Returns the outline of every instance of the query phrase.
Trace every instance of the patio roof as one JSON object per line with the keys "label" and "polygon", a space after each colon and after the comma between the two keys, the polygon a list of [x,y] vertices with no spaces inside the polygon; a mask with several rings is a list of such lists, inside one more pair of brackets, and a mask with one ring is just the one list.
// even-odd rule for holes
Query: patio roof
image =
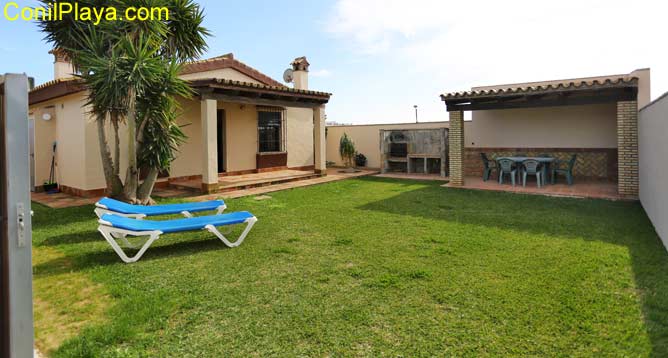
{"label": "patio roof", "polygon": [[295,89],[284,86],[272,86],[232,80],[211,78],[190,81],[190,85],[199,95],[203,99],[213,99],[225,101],[246,103],[250,104],[295,107],[303,107],[312,108],[327,103],[331,97],[330,93],[316,91]]}
{"label": "patio roof", "polygon": [[33,105],[56,98],[79,92],[85,89],[84,85],[82,84],[80,80],[74,77],[70,77],[53,80],[40,85],[31,90],[29,94],[29,105]]}
{"label": "patio roof", "polygon": [[453,92],[442,94],[440,99],[445,102],[448,111],[460,111],[525,108],[608,103],[636,99],[638,90],[638,77],[626,75],[609,76],[556,81],[540,82],[474,88],[470,91]]}

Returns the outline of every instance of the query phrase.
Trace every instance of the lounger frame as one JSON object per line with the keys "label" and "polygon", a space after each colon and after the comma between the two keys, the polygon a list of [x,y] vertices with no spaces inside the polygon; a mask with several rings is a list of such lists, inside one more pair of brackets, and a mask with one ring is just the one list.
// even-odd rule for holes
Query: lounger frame
{"label": "lounger frame", "polygon": [[[136,231],[119,228],[114,227],[111,223],[100,219],[98,221],[99,225],[98,230],[124,263],[133,263],[139,260],[151,245],[155,241],[164,233],[158,230],[148,231]],[[244,240],[258,219],[254,216],[245,220],[242,224],[246,223],[246,227],[237,239],[233,241],[230,240],[213,225],[206,225],[202,230],[207,230],[212,233],[222,241],[227,246],[231,248],[238,247]],[[145,236],[149,237],[139,250],[133,257],[129,257],[115,239],[120,240],[124,245],[130,248],[135,248],[138,246],[132,244],[127,240],[127,236],[141,237]],[[233,225],[224,225],[228,227]]]}
{"label": "lounger frame", "polygon": [[[102,204],[96,203],[96,207],[94,211],[96,215],[100,218],[105,214],[112,214],[141,220],[147,217],[148,215],[142,213],[138,214],[127,214],[114,211],[108,209],[108,207]],[[222,214],[226,209],[228,207],[224,204],[219,206],[215,209],[217,215]],[[191,218],[195,216],[189,211],[181,211],[180,214],[187,218]],[[207,209],[202,211],[208,211]]]}

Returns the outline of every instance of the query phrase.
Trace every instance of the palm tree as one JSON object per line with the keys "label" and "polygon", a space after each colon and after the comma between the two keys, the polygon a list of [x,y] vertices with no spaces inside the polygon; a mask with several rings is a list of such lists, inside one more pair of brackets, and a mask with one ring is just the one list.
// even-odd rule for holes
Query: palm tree
{"label": "palm tree", "polygon": [[[80,0],[79,7],[99,8],[113,6],[122,14],[129,6],[164,7],[169,8],[169,19],[149,21],[116,21],[102,22],[96,26],[88,22],[76,21],[73,16],[66,16],[60,21],[42,21],[40,26],[48,41],[70,58],[88,91],[88,104],[92,115],[96,118],[100,149],[106,183],[111,196],[131,202],[146,204],[151,201],[150,195],[159,172],[168,169],[175,156],[178,146],[186,138],[176,123],[176,114],[179,110],[176,96],[188,97],[193,94],[186,82],[178,77],[182,63],[199,57],[206,49],[205,37],[210,33],[202,27],[203,13],[199,6],[191,0]],[[119,127],[121,123],[126,123],[128,140],[128,161],[124,181],[121,180]],[[114,148],[113,155],[107,140],[107,122],[114,130]],[[140,187],[139,168],[146,168],[149,172]],[[52,0],[41,0],[46,6]]]}

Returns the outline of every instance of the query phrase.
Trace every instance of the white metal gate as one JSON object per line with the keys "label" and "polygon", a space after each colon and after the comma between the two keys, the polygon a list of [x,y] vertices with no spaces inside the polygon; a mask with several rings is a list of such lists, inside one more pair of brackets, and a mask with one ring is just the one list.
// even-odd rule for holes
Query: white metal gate
{"label": "white metal gate", "polygon": [[0,77],[0,217],[1,221],[0,236],[0,304],[2,308],[0,320],[0,356],[13,358],[32,357],[33,353],[32,285],[30,191],[28,101],[28,78],[24,75],[9,74]]}

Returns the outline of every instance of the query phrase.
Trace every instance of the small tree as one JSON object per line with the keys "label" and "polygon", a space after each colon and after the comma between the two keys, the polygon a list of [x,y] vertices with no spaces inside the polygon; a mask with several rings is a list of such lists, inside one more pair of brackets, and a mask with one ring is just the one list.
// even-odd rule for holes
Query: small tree
{"label": "small tree", "polygon": [[348,169],[353,169],[355,164],[355,156],[357,152],[354,143],[350,137],[348,137],[346,133],[340,138],[339,152],[341,157],[345,164]]}

